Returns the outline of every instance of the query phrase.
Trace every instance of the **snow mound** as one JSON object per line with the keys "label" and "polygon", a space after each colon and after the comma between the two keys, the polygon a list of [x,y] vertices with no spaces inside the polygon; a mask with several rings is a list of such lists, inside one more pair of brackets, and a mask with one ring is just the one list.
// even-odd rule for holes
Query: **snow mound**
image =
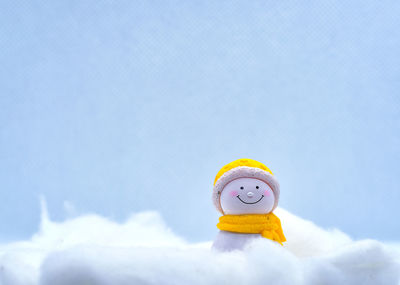
{"label": "snow mound", "polygon": [[392,247],[372,240],[353,241],[345,234],[337,230],[325,230],[282,209],[277,209],[276,213],[281,219],[288,242],[283,247],[266,239],[257,240],[244,251],[221,253],[210,250],[211,242],[192,244],[175,235],[165,224],[157,212],[144,212],[132,215],[126,222],[120,224],[96,215],[83,215],[58,223],[50,221],[44,209],[40,230],[31,240],[0,245],[0,285],[112,285],[145,284],[300,284],[399,284],[399,252]]}

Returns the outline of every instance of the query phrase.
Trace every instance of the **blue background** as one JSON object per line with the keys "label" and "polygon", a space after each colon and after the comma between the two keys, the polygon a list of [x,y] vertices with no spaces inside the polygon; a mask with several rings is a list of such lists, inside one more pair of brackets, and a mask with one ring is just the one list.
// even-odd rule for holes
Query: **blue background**
{"label": "blue background", "polygon": [[52,219],[63,220],[66,216],[65,203],[74,205],[79,213],[95,212],[123,222],[132,211],[159,210],[174,231],[192,241],[208,240],[214,237],[218,215],[211,203],[212,182],[219,168],[236,158],[253,158],[268,165],[281,182],[281,206],[324,227],[337,227],[356,238],[399,239],[400,129],[399,95],[400,85],[400,3],[396,1],[357,1],[0,1],[0,198],[0,239],[5,240],[25,238],[36,232],[40,218],[39,195],[46,197]]}

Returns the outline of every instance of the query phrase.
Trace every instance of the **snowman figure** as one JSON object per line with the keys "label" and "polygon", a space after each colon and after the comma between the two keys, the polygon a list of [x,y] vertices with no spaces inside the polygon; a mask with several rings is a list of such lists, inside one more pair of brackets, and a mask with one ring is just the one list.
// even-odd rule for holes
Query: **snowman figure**
{"label": "snowman figure", "polygon": [[278,217],[272,213],[278,204],[280,190],[278,182],[269,169],[263,164],[257,161],[250,159],[238,159],[224,166],[217,174],[214,183],[212,199],[217,210],[222,214],[217,225],[219,232],[213,244],[213,248],[220,251],[242,250],[251,240],[258,238],[266,238],[281,244],[286,240],[282,230],[281,223]]}

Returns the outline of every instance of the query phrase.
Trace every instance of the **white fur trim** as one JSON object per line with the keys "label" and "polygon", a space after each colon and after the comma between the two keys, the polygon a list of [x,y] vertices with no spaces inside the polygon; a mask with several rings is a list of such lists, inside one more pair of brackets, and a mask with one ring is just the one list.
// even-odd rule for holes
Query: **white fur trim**
{"label": "white fur trim", "polygon": [[263,181],[269,185],[274,193],[275,198],[275,202],[272,211],[277,207],[279,199],[280,189],[279,184],[277,180],[273,175],[268,172],[258,168],[244,166],[240,166],[232,169],[223,174],[217,181],[214,186],[213,189],[212,199],[215,206],[219,212],[223,213],[220,203],[220,195],[224,187],[230,182],[236,179],[241,178],[254,178],[259,179]]}

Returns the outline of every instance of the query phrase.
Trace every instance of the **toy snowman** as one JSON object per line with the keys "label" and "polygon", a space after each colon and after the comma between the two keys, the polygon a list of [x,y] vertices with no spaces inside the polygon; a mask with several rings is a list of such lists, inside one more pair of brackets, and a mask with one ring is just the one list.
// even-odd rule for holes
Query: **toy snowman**
{"label": "toy snowman", "polygon": [[281,244],[286,240],[284,236],[279,218],[272,213],[278,204],[280,190],[278,182],[270,170],[263,164],[257,161],[250,159],[238,159],[224,166],[217,174],[214,183],[212,199],[216,208],[222,214],[217,225],[219,232],[213,244],[213,248],[222,251],[229,251],[237,249],[242,249],[252,240],[258,238],[266,238]]}

